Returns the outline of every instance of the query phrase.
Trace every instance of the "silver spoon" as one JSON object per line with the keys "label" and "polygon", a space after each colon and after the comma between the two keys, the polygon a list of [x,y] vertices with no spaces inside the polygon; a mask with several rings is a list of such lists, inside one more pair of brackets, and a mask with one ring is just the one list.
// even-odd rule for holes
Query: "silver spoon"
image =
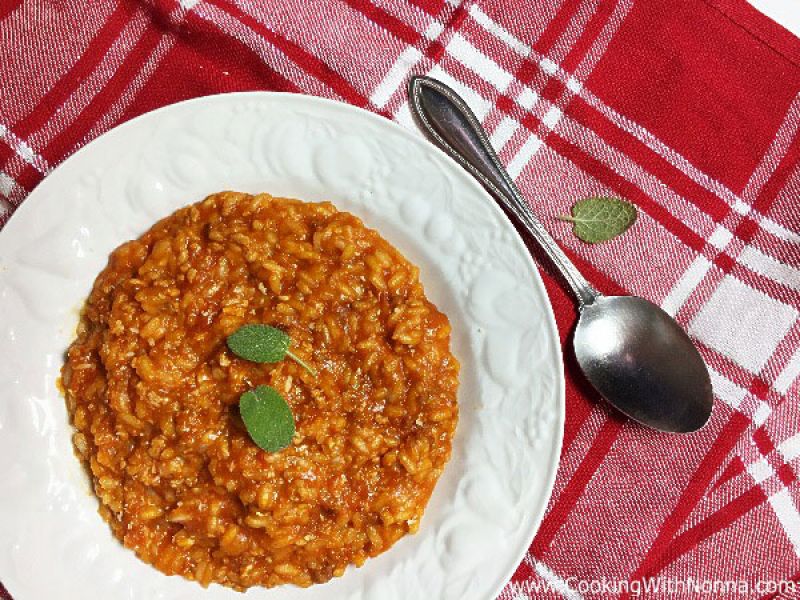
{"label": "silver spoon", "polygon": [[709,374],[699,353],[686,333],[666,312],[643,298],[628,296],[604,296],[591,286],[535,217],[513,181],[500,162],[479,122],[462,98],[446,85],[429,77],[415,76],[409,82],[411,109],[423,131],[447,153],[479,180],[534,238],[564,278],[577,299],[580,315],[574,336],[574,348],[579,365],[589,381],[607,401],[634,420],[658,430],[670,432],[690,432],[701,428],[709,419],[712,408],[712,392]]}

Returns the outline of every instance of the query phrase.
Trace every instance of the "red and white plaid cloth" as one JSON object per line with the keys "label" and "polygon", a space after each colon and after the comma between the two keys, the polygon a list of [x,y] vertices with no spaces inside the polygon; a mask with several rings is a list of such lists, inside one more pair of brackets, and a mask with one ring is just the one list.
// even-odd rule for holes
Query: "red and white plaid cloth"
{"label": "red and white plaid cloth", "polygon": [[[636,293],[661,305],[689,330],[710,368],[717,402],[711,423],[698,434],[677,436],[651,432],[611,412],[583,380],[568,352],[566,425],[560,471],[549,507],[534,543],[500,598],[626,598],[637,594],[613,591],[617,582],[659,578],[677,592],[648,592],[647,598],[735,597],[734,593],[704,593],[714,580],[746,581],[751,587],[736,598],[775,597],[757,582],[800,581],[800,210],[800,41],[739,0],[180,0],[91,2],[70,0],[0,0],[0,226],[53,167],[94,137],[127,119],[163,105],[204,94],[255,89],[301,92],[344,100],[412,127],[403,84],[410,73],[433,74],[462,92],[482,121],[526,196],[583,271],[605,293]],[[574,200],[593,194],[615,194],[636,203],[641,214],[634,228],[613,242],[590,247],[574,239],[567,226],[545,217],[564,212]],[[573,303],[550,274],[543,274],[564,340],[577,319]]]}

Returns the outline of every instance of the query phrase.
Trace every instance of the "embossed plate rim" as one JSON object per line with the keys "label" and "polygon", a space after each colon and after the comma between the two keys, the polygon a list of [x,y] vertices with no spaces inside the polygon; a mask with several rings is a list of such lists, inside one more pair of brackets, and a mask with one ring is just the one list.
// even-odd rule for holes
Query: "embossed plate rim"
{"label": "embossed plate rim", "polygon": [[[164,107],[137,117],[113,129],[82,148],[51,172],[15,213],[0,233],[0,299],[9,296],[4,275],[15,263],[3,263],[3,247],[12,250],[26,239],[26,233],[35,230],[34,224],[50,218],[42,211],[61,181],[77,183],[76,168],[79,172],[84,162],[91,159],[93,153],[112,143],[120,144],[150,123],[165,122],[184,111],[201,111],[205,108],[228,104],[232,106],[264,103],[270,109],[283,104],[292,109],[302,107],[324,114],[328,112],[339,113],[363,129],[384,130],[388,140],[391,136],[402,138],[402,143],[414,148],[445,171],[444,176],[463,191],[481,198],[485,208],[500,224],[501,233],[510,236],[508,241],[516,250],[532,280],[524,284],[532,287],[536,301],[542,310],[543,330],[549,353],[545,359],[555,371],[554,388],[548,391],[555,413],[553,421],[546,425],[551,455],[548,464],[540,465],[544,476],[540,494],[534,500],[535,507],[527,516],[527,535],[521,535],[518,547],[507,553],[503,569],[492,578],[495,582],[491,594],[480,596],[489,600],[501,590],[524,555],[543,517],[553,486],[558,465],[563,434],[564,410],[564,392],[563,361],[552,307],[536,267],[522,240],[500,209],[482,188],[453,161],[436,147],[397,124],[365,110],[335,101],[306,95],[270,92],[239,92],[196,98]],[[13,346],[5,334],[0,339],[0,349],[10,350]],[[3,554],[0,558],[0,580],[9,565]],[[209,597],[220,597],[224,594],[212,588]],[[52,398],[53,390],[48,391],[46,378],[44,396]],[[369,595],[371,589],[352,596],[361,598]],[[270,596],[282,595],[276,589]],[[0,432],[4,422],[0,418]],[[27,600],[20,596],[15,600]],[[4,402],[10,402],[8,395]]]}

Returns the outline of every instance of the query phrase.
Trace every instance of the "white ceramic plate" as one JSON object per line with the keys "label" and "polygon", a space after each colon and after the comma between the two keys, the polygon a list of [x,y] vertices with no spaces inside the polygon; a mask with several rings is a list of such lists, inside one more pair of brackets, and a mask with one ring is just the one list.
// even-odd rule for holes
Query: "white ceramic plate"
{"label": "white ceramic plate", "polygon": [[81,466],[73,454],[66,409],[56,386],[63,354],[73,336],[78,310],[112,249],[181,206],[225,189],[330,201],[362,218],[418,265],[427,294],[449,317],[453,327],[453,351],[461,362],[460,417],[451,460],[438,483],[417,534],[400,540],[391,550],[328,583],[310,588],[251,589],[244,596],[273,599],[431,599],[486,600],[494,598],[520,561],[540,523],[552,486],[560,452],[564,410],[562,361],[553,314],[535,266],[521,240],[489,196],[451,160],[424,140],[376,115],[342,104],[306,96],[257,92],[216,96],[176,104],[133,120],[100,137],[63,163],[36,189],[0,234],[0,482],[0,579],[16,600],[130,599],[157,600],[240,599],[242,595],[214,584],[206,590],[181,578],[164,576],[118,544],[101,518]]}

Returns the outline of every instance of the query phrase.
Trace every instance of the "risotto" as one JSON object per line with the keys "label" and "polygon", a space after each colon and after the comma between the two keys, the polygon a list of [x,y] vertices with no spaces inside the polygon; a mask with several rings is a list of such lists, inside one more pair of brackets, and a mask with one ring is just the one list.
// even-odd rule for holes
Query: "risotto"
{"label": "risotto", "polygon": [[[180,574],[205,586],[215,582],[238,589],[291,583],[302,586],[326,581],[386,550],[404,534],[416,532],[430,494],[449,457],[458,413],[456,398],[459,365],[449,350],[449,320],[426,299],[417,268],[359,219],[326,203],[308,203],[262,195],[223,192],[180,210],[153,226],[146,234],[117,248],[96,280],[63,367],[63,387],[75,432],[72,440],[77,454],[87,464],[103,517],[125,546],[166,574]],[[264,383],[282,392],[293,413],[297,429],[289,447],[270,454],[258,448],[248,435],[237,409],[241,393]],[[225,344],[226,337],[249,322],[269,324],[290,334],[293,352],[316,370],[316,377],[291,360],[261,365],[235,357]]]}

